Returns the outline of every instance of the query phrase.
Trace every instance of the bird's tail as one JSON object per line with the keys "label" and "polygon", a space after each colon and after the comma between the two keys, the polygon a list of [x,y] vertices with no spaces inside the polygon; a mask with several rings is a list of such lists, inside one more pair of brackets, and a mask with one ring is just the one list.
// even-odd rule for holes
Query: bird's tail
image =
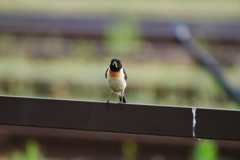
{"label": "bird's tail", "polygon": [[123,95],[123,99],[122,100],[121,96],[119,96],[120,103],[122,101],[124,103],[126,103],[126,100],[124,96]]}

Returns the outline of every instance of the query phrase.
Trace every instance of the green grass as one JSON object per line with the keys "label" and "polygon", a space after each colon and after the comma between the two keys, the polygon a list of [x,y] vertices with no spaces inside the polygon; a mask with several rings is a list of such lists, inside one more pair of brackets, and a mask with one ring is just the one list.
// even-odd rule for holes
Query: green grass
{"label": "green grass", "polygon": [[[8,79],[14,79],[19,81],[28,82],[54,83],[57,81],[63,81],[68,83],[72,83],[76,85],[86,85],[91,83],[99,86],[106,85],[102,83],[105,82],[104,77],[104,73],[107,68],[109,63],[107,59],[102,61],[89,61],[78,59],[37,60],[26,59],[22,58],[1,58],[0,63],[2,67],[0,69],[1,78]],[[128,83],[130,83],[132,87],[149,88],[154,88],[164,86],[171,88],[175,88],[177,87],[182,88],[189,87],[195,89],[200,89],[204,86],[210,89],[212,89],[214,85],[214,82],[210,80],[210,76],[207,75],[203,69],[198,67],[194,65],[171,64],[155,63],[142,63],[132,62],[124,65],[129,75]],[[194,84],[199,79],[198,85]],[[99,77],[97,78],[91,78],[93,77]]]}
{"label": "green grass", "polygon": [[78,15],[89,14],[96,14],[94,15],[105,14],[109,15],[116,14],[122,14],[144,16],[162,17],[175,18],[196,18],[227,19],[235,19],[240,17],[240,2],[237,0],[208,0],[185,0],[181,1],[177,0],[167,0],[155,1],[157,0],[143,1],[144,0],[136,1],[131,0],[129,1],[118,1],[104,0],[98,1],[76,0],[71,0],[67,1],[63,0],[52,0],[46,1],[36,0],[32,1],[28,0],[10,0],[8,1],[0,1],[0,11],[5,12],[30,13],[38,13],[43,14],[48,13],[63,14],[61,15],[72,14]]}
{"label": "green grass", "polygon": [[203,140],[197,141],[197,143],[196,143],[194,148],[192,152],[192,155],[191,160],[219,160],[220,158],[219,154],[219,150],[218,146],[214,141],[205,139]]}
{"label": "green grass", "polygon": [[[0,83],[1,81],[0,93],[9,95],[42,97],[61,98],[85,100],[105,101],[111,93],[107,86],[105,81],[104,74],[109,62],[108,58],[104,59],[104,58],[99,61],[95,60],[73,59],[62,59],[48,60],[40,59],[18,58],[0,58]],[[170,64],[150,62],[143,62],[141,63],[129,61],[127,59],[123,60],[125,69],[127,70],[128,77],[128,85],[125,93],[129,103],[144,103],[151,104],[174,105],[193,106],[198,107],[237,108],[237,104],[229,99],[221,87],[217,85],[211,76],[203,69],[193,64],[189,65],[177,64]],[[112,101],[118,101],[116,95]]]}

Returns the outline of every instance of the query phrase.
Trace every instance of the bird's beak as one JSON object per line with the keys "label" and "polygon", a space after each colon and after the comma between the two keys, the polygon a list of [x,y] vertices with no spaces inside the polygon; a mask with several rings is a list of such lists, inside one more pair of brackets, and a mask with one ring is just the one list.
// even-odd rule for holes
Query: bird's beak
{"label": "bird's beak", "polygon": [[112,64],[114,66],[117,68],[118,68],[117,62],[114,61]]}

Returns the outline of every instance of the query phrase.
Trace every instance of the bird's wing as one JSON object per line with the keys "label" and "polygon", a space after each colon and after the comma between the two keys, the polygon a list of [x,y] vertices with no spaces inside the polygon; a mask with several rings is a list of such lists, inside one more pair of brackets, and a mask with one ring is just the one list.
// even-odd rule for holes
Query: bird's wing
{"label": "bird's wing", "polygon": [[127,79],[127,75],[125,70],[123,68],[124,78],[126,81]]}
{"label": "bird's wing", "polygon": [[108,68],[105,73],[105,77],[107,80],[107,73],[109,69],[110,68]]}

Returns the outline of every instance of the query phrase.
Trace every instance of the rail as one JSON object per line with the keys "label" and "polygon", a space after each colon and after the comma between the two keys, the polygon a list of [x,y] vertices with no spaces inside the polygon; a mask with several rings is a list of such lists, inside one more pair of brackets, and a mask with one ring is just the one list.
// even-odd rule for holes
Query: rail
{"label": "rail", "polygon": [[9,125],[35,127],[56,128],[61,129],[82,130],[108,132],[129,133],[136,134],[155,135],[196,138],[200,138],[230,140],[240,140],[240,123],[240,111],[235,110],[211,109],[190,107],[168,106],[133,104],[124,104],[120,110],[118,103],[112,103],[109,110],[106,110],[105,106],[105,102],[83,101],[73,100],[51,99],[7,96],[0,96],[0,125]]}

